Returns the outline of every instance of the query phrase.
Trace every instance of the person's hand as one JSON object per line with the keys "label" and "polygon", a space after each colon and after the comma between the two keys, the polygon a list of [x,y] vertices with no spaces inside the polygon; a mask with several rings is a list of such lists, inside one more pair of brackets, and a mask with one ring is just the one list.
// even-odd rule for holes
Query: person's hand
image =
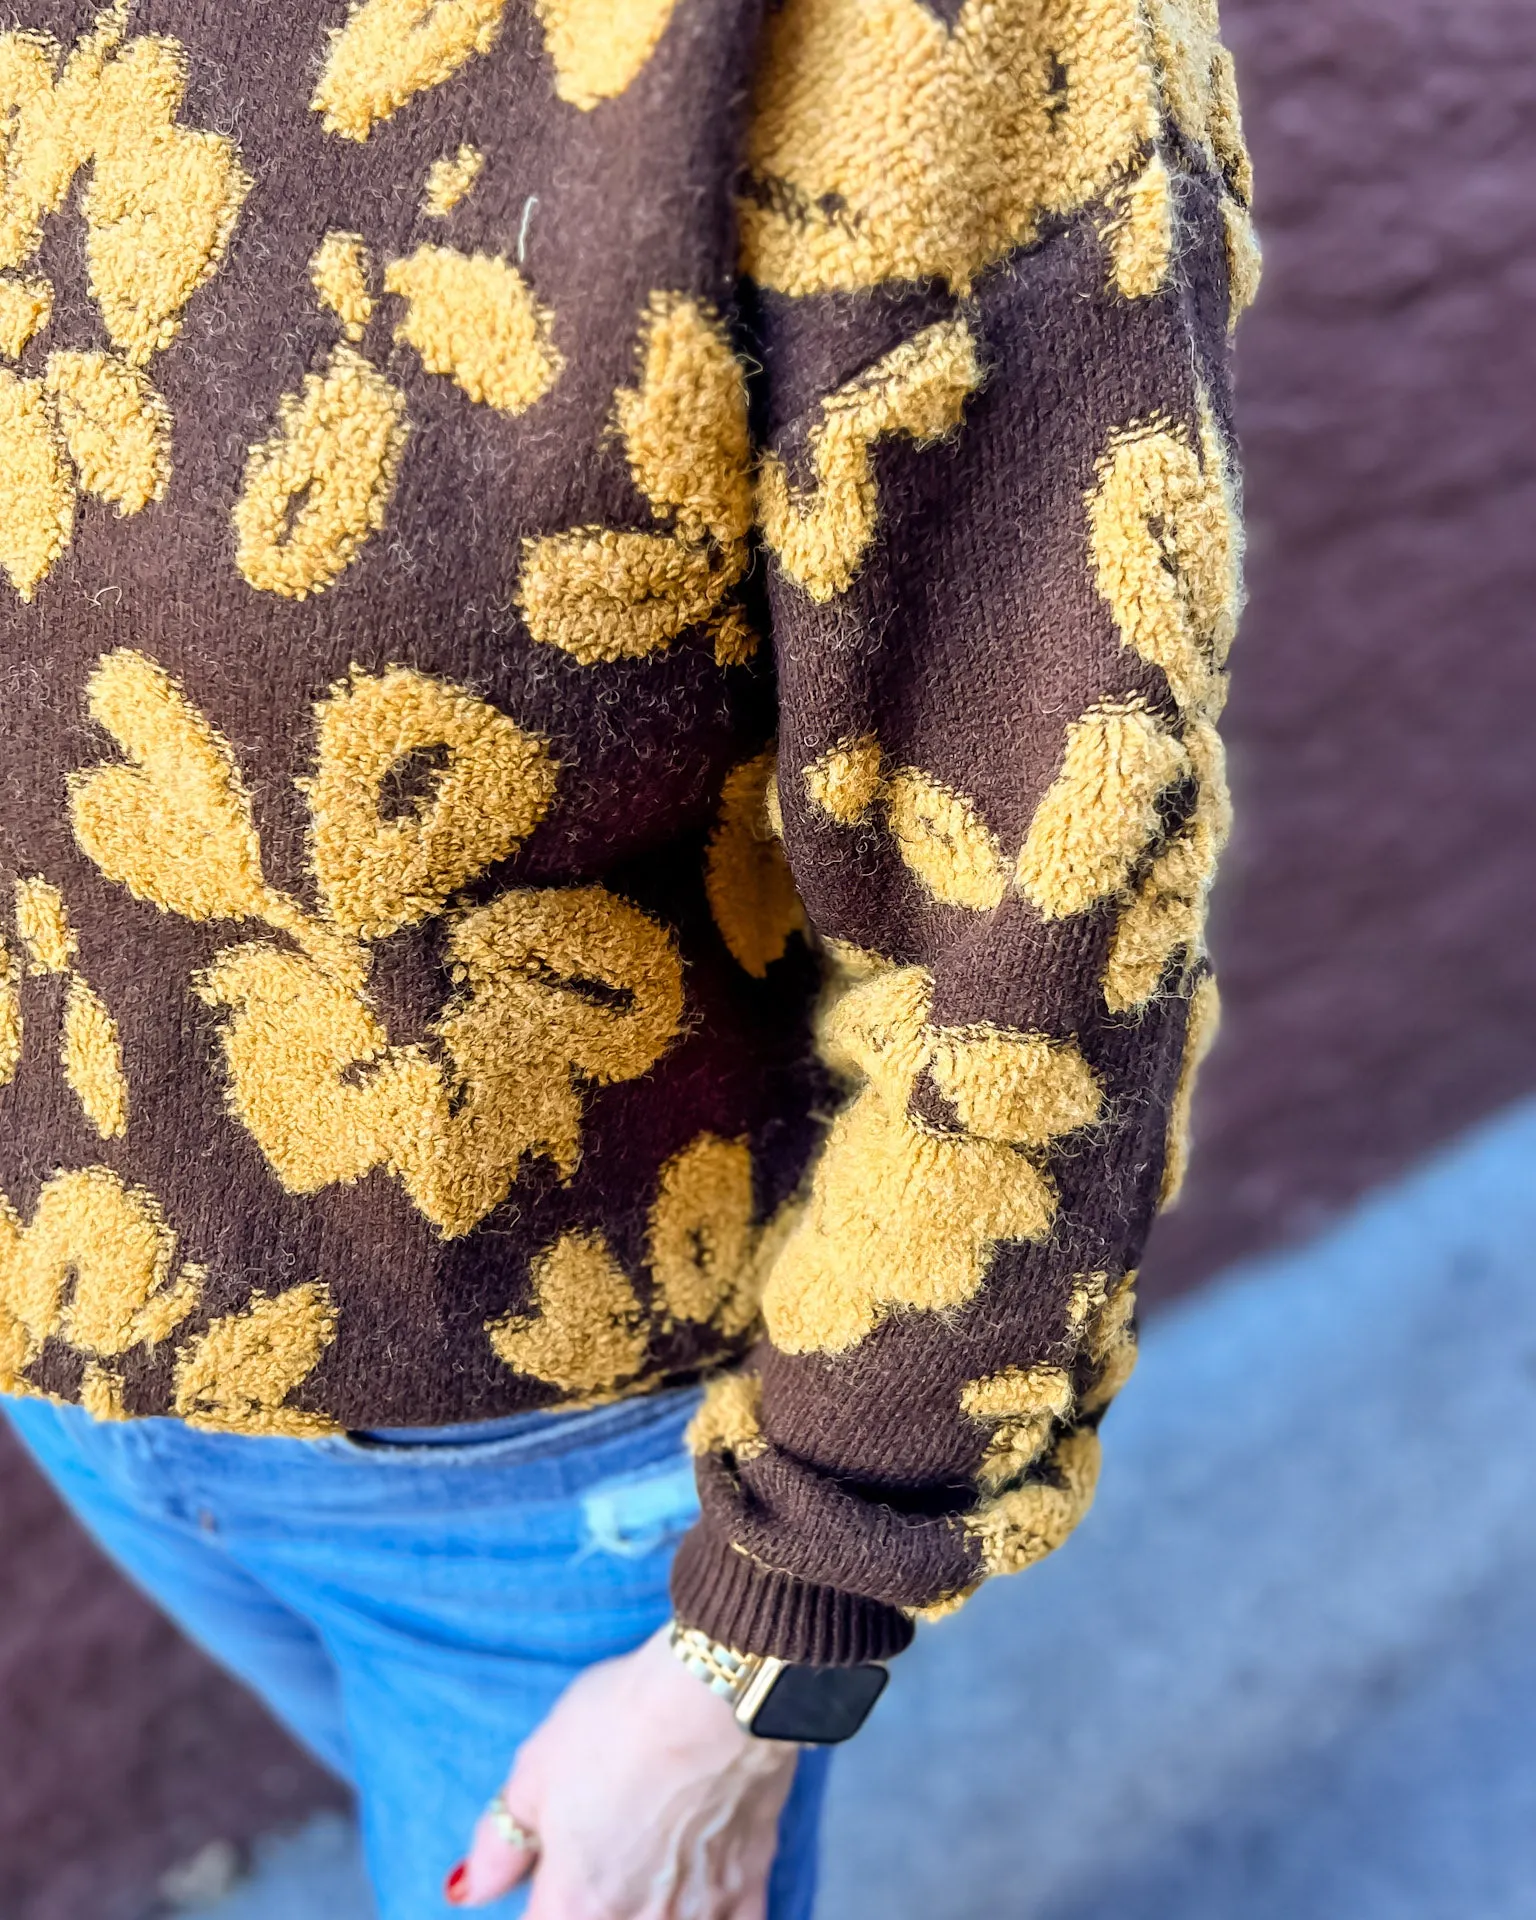
{"label": "person's hand", "polygon": [[534,1873],[528,1920],[765,1920],[767,1882],[776,1847],[778,1818],[793,1779],[797,1747],[755,1739],[737,1725],[727,1701],[709,1691],[670,1651],[663,1631],[628,1656],[595,1666],[578,1677],[518,1752],[503,1791],[513,1821],[538,1838],[538,1853],[508,1845],[490,1815],[480,1818],[468,1857],[448,1880],[451,1903],[472,1908],[497,1898]]}

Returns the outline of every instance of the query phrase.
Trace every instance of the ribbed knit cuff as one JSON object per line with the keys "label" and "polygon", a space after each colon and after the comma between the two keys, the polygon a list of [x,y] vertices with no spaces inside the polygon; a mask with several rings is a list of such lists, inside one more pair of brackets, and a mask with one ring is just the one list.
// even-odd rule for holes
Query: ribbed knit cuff
{"label": "ribbed knit cuff", "polygon": [[889,1659],[909,1646],[913,1635],[913,1624],[903,1612],[886,1604],[762,1569],[701,1519],[683,1540],[673,1565],[672,1594],[677,1620],[732,1648],[808,1665],[841,1666]]}

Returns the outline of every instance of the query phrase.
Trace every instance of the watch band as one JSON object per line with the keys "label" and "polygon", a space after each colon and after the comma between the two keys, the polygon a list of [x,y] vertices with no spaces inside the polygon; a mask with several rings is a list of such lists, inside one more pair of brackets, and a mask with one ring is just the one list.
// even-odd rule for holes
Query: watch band
{"label": "watch band", "polygon": [[668,1631],[668,1645],[682,1664],[712,1691],[728,1700],[738,1724],[753,1736],[803,1744],[834,1744],[851,1736],[863,1722],[885,1684],[888,1670],[879,1662],[840,1668],[801,1666],[776,1657],[743,1652],[673,1620]]}
{"label": "watch band", "polygon": [[742,1706],[766,1670],[771,1670],[770,1679],[776,1678],[786,1663],[771,1657],[745,1653],[714,1640],[698,1629],[685,1627],[675,1620],[669,1626],[668,1640],[670,1648],[683,1665],[714,1692],[728,1699],[740,1721]]}

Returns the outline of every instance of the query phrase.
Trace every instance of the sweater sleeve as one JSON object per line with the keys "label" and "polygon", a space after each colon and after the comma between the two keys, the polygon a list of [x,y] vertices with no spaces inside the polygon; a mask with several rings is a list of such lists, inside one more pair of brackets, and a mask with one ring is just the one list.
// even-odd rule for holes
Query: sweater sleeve
{"label": "sweater sleeve", "polygon": [[781,702],[775,823],[829,975],[816,1041],[838,1099],[804,1191],[766,1233],[763,1336],[745,1369],[715,1382],[693,1431],[703,1510],[673,1577],[678,1617],[739,1648],[829,1664],[891,1655],[909,1641],[914,1616],[953,1607],[991,1574],[1026,1567],[1065,1539],[1094,1495],[1101,1413],[1134,1364],[1133,1273],[1153,1215],[1178,1189],[1193,1074],[1214,1030],[1218,1000],[1203,944],[1205,899],[1227,822],[1218,717],[1240,597],[1240,541],[1229,417],[1228,333],[1257,273],[1230,65],[1204,5],[857,6],[789,0],[770,25],[740,208],[761,385],[758,507]]}

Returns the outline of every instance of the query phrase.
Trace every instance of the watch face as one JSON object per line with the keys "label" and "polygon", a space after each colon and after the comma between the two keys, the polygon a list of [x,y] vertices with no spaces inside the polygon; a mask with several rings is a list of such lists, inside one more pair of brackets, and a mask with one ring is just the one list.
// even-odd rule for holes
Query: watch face
{"label": "watch face", "polygon": [[888,1680],[888,1669],[876,1664],[851,1667],[786,1666],[752,1718],[752,1731],[757,1737],[814,1744],[834,1744],[847,1739],[859,1729]]}

